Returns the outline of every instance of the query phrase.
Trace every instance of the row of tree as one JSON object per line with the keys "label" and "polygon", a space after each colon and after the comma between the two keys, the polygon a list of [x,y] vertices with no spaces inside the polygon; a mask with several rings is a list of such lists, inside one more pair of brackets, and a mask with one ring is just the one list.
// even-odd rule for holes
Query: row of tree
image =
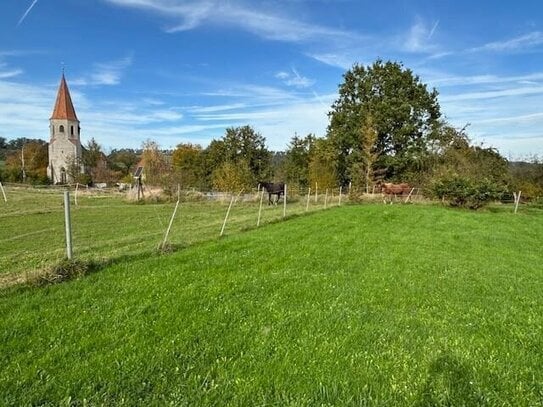
{"label": "row of tree", "polygon": [[[412,71],[395,62],[377,61],[369,66],[355,65],[344,74],[344,81],[339,85],[338,97],[331,107],[326,135],[319,138],[312,134],[292,137],[285,152],[272,152],[267,148],[265,138],[250,126],[228,128],[222,138],[213,141],[205,148],[196,144],[182,143],[173,151],[162,150],[156,142],[150,140],[144,143],[141,150],[120,149],[106,155],[94,138],[84,147],[83,162],[87,173],[80,175],[75,169],[72,175],[80,182],[131,182],[131,172],[138,163],[145,167],[146,183],[167,187],[180,184],[183,188],[211,189],[235,191],[254,187],[261,180],[280,180],[303,188],[316,184],[323,188],[351,185],[358,191],[370,190],[378,179],[406,182],[425,188],[427,192],[443,198],[447,196],[447,185],[468,185],[479,194],[489,194],[514,189],[523,189],[534,197],[543,194],[543,166],[537,159],[523,165],[509,163],[495,149],[471,144],[465,129],[454,128],[442,118],[436,89],[429,90]],[[0,137],[0,154],[4,153],[5,165],[0,177],[7,180],[44,182],[47,162],[47,144],[40,140],[19,139],[8,142]],[[477,186],[484,185],[484,192]]]}

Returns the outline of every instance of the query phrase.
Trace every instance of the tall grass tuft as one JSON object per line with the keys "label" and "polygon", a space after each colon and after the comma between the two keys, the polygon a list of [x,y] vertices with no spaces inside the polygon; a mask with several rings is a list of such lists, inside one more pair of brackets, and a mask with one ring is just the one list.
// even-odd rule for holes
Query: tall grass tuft
{"label": "tall grass tuft", "polygon": [[56,264],[41,272],[30,274],[27,279],[28,284],[35,286],[43,286],[53,284],[57,284],[66,281],[80,278],[88,274],[96,269],[97,265],[92,262],[77,260],[64,259]]}

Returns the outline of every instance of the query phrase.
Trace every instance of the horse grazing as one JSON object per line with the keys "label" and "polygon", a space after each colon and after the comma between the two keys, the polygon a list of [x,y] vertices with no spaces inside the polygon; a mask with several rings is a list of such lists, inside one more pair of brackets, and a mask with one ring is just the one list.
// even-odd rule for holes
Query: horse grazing
{"label": "horse grazing", "polygon": [[398,196],[409,195],[412,189],[410,185],[406,183],[395,184],[393,183],[381,183],[381,191],[384,195],[384,200],[386,204],[386,197],[390,197],[390,203],[392,203],[392,197],[396,198]]}
{"label": "horse grazing", "polygon": [[[270,205],[273,204],[277,205],[277,203],[280,199],[282,197],[280,196],[285,194],[285,184],[282,182],[278,183],[264,182],[260,182],[259,184],[269,195],[269,200],[268,204]],[[272,201],[272,195],[274,195],[278,198],[276,200]]]}

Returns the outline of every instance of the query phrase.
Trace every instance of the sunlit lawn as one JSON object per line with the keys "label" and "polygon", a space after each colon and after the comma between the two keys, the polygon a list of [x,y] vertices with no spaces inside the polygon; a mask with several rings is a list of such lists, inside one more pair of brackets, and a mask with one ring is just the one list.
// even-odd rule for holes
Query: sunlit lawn
{"label": "sunlit lawn", "polygon": [[12,288],[4,290],[0,302],[0,404],[9,405],[240,405],[335,405],[426,406],[443,405],[534,406],[543,404],[543,273],[540,250],[543,233],[543,215],[456,211],[433,206],[367,205],[335,208],[191,246],[172,254],[122,261],[79,280],[42,288]]}

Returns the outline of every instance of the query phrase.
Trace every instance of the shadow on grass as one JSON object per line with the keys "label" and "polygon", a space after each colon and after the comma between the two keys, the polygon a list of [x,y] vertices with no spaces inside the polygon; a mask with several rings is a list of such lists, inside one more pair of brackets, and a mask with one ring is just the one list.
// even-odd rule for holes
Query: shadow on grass
{"label": "shadow on grass", "polygon": [[459,359],[449,354],[438,356],[431,364],[428,370],[428,376],[415,404],[416,407],[445,406],[479,406],[484,404],[484,400],[477,388],[471,375],[469,366],[464,363]]}

